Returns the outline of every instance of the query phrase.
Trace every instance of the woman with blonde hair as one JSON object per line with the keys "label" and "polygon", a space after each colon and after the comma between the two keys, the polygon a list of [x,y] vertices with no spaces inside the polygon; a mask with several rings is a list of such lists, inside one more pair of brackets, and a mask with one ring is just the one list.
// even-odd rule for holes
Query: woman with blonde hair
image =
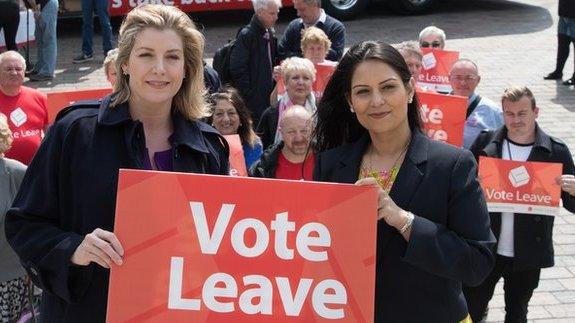
{"label": "woman with blonde hair", "polygon": [[105,322],[106,304],[110,266],[122,265],[124,250],[121,243],[113,232],[115,201],[119,169],[124,168],[216,174],[228,174],[228,150],[223,138],[214,128],[198,120],[208,115],[208,105],[204,97],[203,69],[202,62],[204,39],[188,16],[176,7],[160,5],[145,5],[133,9],[123,21],[118,38],[119,47],[116,65],[118,79],[112,94],[104,98],[100,106],[84,105],[73,107],[60,116],[46,136],[23,181],[21,190],[6,218],[6,236],[35,284],[45,291],[42,301],[42,319],[47,322]]}
{"label": "woman with blonde hair", "polygon": [[313,114],[316,110],[316,100],[312,89],[312,85],[315,80],[316,74],[316,70],[312,62],[308,59],[297,57],[290,57],[282,62],[281,66],[282,76],[285,81],[286,93],[279,97],[277,103],[271,106],[263,112],[256,131],[260,136],[262,140],[264,149],[266,149],[273,144],[279,143],[282,139],[277,126],[284,112],[290,107],[294,105],[299,105],[304,106],[307,110]]}
{"label": "woman with blonde hair", "polygon": [[25,277],[25,272],[20,264],[17,256],[9,245],[6,239],[4,227],[4,218],[19,188],[26,170],[26,166],[17,160],[6,158],[3,154],[9,150],[13,141],[12,133],[9,128],[6,116],[0,113],[0,322],[15,322],[22,311],[28,309],[27,300],[27,285]]}
{"label": "woman with blonde hair", "polygon": [[[320,99],[325,87],[338,62],[327,60],[326,58],[331,47],[331,42],[323,30],[313,26],[305,29],[302,34],[301,46],[303,57],[309,60],[313,63],[316,70],[316,76],[312,88],[317,101]],[[282,66],[275,66],[273,75],[276,85],[270,95],[270,103],[272,106],[277,104],[278,98],[285,94],[285,81],[282,77]]]}

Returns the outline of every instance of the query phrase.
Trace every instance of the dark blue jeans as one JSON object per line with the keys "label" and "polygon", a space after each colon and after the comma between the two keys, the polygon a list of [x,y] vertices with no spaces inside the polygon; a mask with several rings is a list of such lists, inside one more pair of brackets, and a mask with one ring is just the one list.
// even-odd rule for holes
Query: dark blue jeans
{"label": "dark blue jeans", "polygon": [[112,31],[108,9],[108,0],[82,0],[83,25],[82,36],[83,40],[82,47],[82,52],[86,55],[93,55],[93,16],[95,12],[99,19],[102,30],[103,44],[104,55],[105,54],[112,49]]}

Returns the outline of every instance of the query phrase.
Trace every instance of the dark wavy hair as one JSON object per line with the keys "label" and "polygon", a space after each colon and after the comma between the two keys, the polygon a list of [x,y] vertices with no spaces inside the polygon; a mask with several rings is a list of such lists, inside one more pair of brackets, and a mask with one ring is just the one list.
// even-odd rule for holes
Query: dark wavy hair
{"label": "dark wavy hair", "polygon": [[[314,133],[314,137],[318,151],[324,151],[341,145],[345,143],[354,142],[368,132],[359,122],[356,116],[350,110],[350,106],[347,98],[350,97],[353,72],[360,63],[369,60],[378,60],[389,65],[394,71],[398,73],[406,87],[410,87],[411,74],[403,57],[397,50],[388,44],[378,41],[364,41],[350,48],[342,58],[327,85],[325,89],[317,110],[317,124]],[[408,104],[408,120],[409,126],[412,131],[421,129],[421,123],[418,100],[415,95],[413,101]]]}
{"label": "dark wavy hair", "polygon": [[251,116],[251,113],[238,91],[234,88],[230,86],[225,86],[217,92],[210,95],[208,101],[211,106],[211,111],[210,115],[207,119],[208,124],[212,124],[213,120],[213,114],[218,101],[224,100],[232,104],[238,113],[240,125],[238,129],[238,133],[242,143],[246,143],[253,148],[259,140],[259,138],[256,134],[253,128],[253,120]]}

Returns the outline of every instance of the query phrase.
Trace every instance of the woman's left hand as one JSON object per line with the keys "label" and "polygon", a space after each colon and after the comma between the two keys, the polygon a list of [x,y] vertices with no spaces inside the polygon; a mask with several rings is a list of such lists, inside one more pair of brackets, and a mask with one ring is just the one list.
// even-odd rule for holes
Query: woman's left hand
{"label": "woman's left hand", "polygon": [[375,186],[379,188],[378,193],[378,220],[382,219],[389,225],[399,230],[399,229],[403,227],[407,220],[407,212],[396,205],[387,192],[380,187],[375,179],[370,177],[358,180],[354,185],[363,186]]}

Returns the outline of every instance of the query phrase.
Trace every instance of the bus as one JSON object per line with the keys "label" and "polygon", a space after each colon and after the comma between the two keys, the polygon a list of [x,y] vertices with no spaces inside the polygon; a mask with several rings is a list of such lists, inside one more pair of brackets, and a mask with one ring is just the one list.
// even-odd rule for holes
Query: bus
{"label": "bus", "polygon": [[[160,4],[176,6],[186,12],[198,12],[251,9],[252,5],[250,0],[109,0],[109,10],[111,16],[124,16],[133,8],[139,5],[148,4]],[[418,13],[428,9],[438,0],[322,0],[322,6],[330,16],[343,20],[352,19],[364,10],[370,2],[383,3],[387,4],[395,11],[404,14],[409,14]],[[66,9],[62,16],[81,16],[81,0],[64,0]],[[292,0],[282,0],[283,6],[288,7],[293,6]]]}

